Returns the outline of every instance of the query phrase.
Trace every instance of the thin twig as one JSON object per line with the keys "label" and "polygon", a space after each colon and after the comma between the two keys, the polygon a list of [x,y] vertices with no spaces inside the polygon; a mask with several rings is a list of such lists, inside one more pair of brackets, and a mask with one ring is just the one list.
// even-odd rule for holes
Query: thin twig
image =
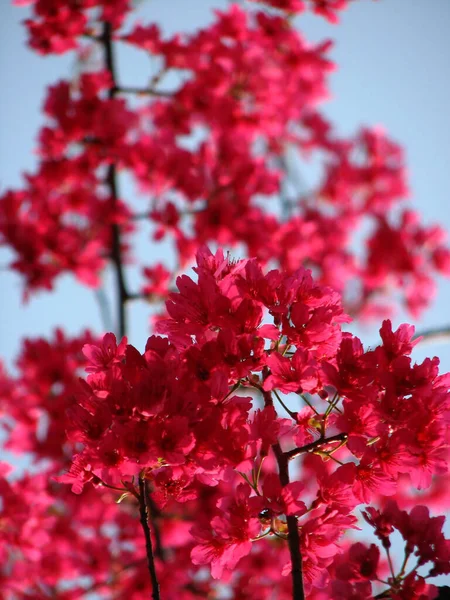
{"label": "thin twig", "polygon": [[297,418],[298,414],[299,413],[291,411],[285,404],[279,395],[276,389],[272,390],[274,391],[276,398],[277,398],[281,405],[293,420],[297,422]]}
{"label": "thin twig", "polygon": [[153,600],[160,600],[160,590],[156,572],[151,535],[149,525],[149,508],[147,503],[148,493],[148,481],[140,477],[139,478],[139,498],[140,520],[144,533],[146,544],[146,551],[148,567],[152,584],[152,596]]}
{"label": "thin twig", "polygon": [[285,452],[288,461],[303,453],[305,453],[320,447],[321,446],[337,442],[345,442],[348,437],[346,433],[341,433],[335,435],[328,438],[321,437],[315,441],[300,447],[295,448],[289,451]]}
{"label": "thin twig", "polygon": [[394,581],[396,580],[395,572],[394,570],[392,561],[389,549],[389,547],[385,547],[386,552],[387,556],[388,563],[391,574]]}
{"label": "thin twig", "polygon": [[[128,296],[123,266],[120,233],[120,226],[114,222],[111,226],[111,234],[112,238],[111,247],[111,258],[115,268],[118,287],[118,334],[121,338],[126,335],[127,328],[126,313],[126,304]],[[112,36],[111,25],[105,21],[103,28],[103,32],[101,39],[105,54],[106,69],[109,71],[112,81],[112,86],[109,90],[108,94],[109,98],[113,98],[118,89],[117,87],[112,42]],[[112,202],[112,210],[114,213],[118,202],[118,195],[116,166],[113,162],[108,168],[106,180],[110,193]]]}
{"label": "thin twig", "polygon": [[116,87],[116,93],[121,94],[134,94],[140,96],[150,96],[166,98],[171,98],[175,92],[165,91],[160,91],[150,88],[142,88],[127,86]]}
{"label": "thin twig", "polygon": [[105,331],[109,331],[113,328],[113,324],[112,319],[110,308],[107,296],[103,287],[101,287],[95,290],[95,295],[98,303],[102,324]]}
{"label": "thin twig", "polygon": [[419,342],[420,345],[435,343],[443,343],[450,342],[450,325],[445,327],[438,327],[431,329],[419,331],[415,334],[413,339],[422,338]]}

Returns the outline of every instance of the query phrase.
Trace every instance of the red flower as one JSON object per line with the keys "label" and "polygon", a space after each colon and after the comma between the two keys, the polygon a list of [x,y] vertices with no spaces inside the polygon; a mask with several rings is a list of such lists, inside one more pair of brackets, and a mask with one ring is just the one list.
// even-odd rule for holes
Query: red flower
{"label": "red flower", "polygon": [[267,363],[271,370],[271,374],[264,381],[264,390],[278,389],[284,393],[295,392],[315,392],[318,382],[318,367],[316,362],[312,357],[309,352],[299,348],[291,358],[284,357],[277,352],[273,352],[268,358]]}
{"label": "red flower", "polygon": [[123,338],[118,347],[114,334],[108,333],[103,337],[102,344],[100,347],[88,344],[83,347],[83,353],[90,362],[86,369],[87,372],[95,373],[105,371],[113,365],[119,362],[124,358],[127,344],[127,339]]}
{"label": "red flower", "polygon": [[345,556],[340,559],[336,567],[336,575],[338,579],[345,581],[351,581],[372,580],[377,578],[377,572],[380,555],[380,550],[375,544],[371,544],[370,547],[358,542],[351,545]]}
{"label": "red flower", "polygon": [[283,515],[291,515],[300,516],[306,512],[306,507],[304,503],[299,497],[304,489],[304,485],[299,481],[290,483],[282,487],[280,483],[278,475],[273,473],[265,476],[264,480],[262,484],[263,502],[264,509],[268,509],[273,516]]}
{"label": "red flower", "polygon": [[192,550],[191,557],[194,564],[211,564],[211,576],[216,579],[221,578],[224,570],[231,571],[243,557],[251,551],[251,538],[256,537],[261,527],[249,502],[250,488],[246,485],[242,484],[237,487],[235,500],[231,502],[224,502],[220,504],[225,516],[216,516],[211,520],[211,529],[196,526],[191,532],[198,543]]}

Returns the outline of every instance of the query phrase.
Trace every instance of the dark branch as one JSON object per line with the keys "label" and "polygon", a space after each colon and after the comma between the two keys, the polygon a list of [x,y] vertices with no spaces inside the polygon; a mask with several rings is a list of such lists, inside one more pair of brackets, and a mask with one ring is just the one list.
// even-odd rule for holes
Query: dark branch
{"label": "dark branch", "polygon": [[121,86],[115,88],[116,93],[121,94],[134,94],[140,96],[150,96],[166,98],[171,98],[174,92],[166,91],[159,91],[152,88],[140,88],[128,86]]}
{"label": "dark branch", "polygon": [[[292,600],[305,600],[303,587],[302,560],[300,549],[300,539],[297,520],[295,516],[286,516],[288,531],[288,543],[291,561],[292,589],[293,591]],[[283,452],[278,442],[271,447],[274,453],[277,461],[281,486],[284,487],[290,483],[289,472],[289,459],[287,453]],[[273,406],[273,400],[271,392],[264,390],[263,386],[255,385],[263,395],[265,406]],[[264,367],[262,373],[263,383],[268,376],[270,372],[268,368]]]}
{"label": "dark branch", "polygon": [[147,503],[147,499],[149,495],[148,488],[148,481],[139,477],[139,498],[140,520],[144,533],[146,545],[147,562],[152,584],[152,596],[153,600],[160,600],[160,590],[156,572],[151,535],[148,520],[149,522],[149,507]]}
{"label": "dark branch", "polygon": [[[297,518],[292,515],[286,517],[288,529],[288,541],[292,571],[291,570],[293,589],[292,600],[305,600],[305,596],[303,587],[302,560],[300,548],[300,538],[298,528]],[[280,482],[283,488],[289,484],[289,460],[287,454],[282,451],[279,443],[275,443],[272,447],[276,457],[279,471]]]}
{"label": "dark branch", "polygon": [[[125,336],[127,331],[126,308],[126,303],[128,299],[128,294],[126,285],[121,251],[120,228],[118,224],[114,223],[111,226],[111,258],[115,268],[118,287],[118,322],[119,320],[118,333],[119,337]],[[101,39],[105,54],[106,69],[111,73],[112,85],[108,94],[111,99],[117,92],[116,76],[113,52],[112,41],[111,25],[105,22],[103,26],[103,32]],[[112,202],[112,210],[114,213],[118,202],[118,195],[116,166],[113,162],[108,168],[106,180],[110,193]]]}
{"label": "dark branch", "polygon": [[326,438],[322,437],[315,441],[300,447],[295,448],[289,451],[285,452],[285,457],[286,455],[288,461],[303,453],[305,453],[320,447],[321,446],[336,442],[344,442],[348,437],[346,433],[342,433]]}
{"label": "dark branch", "polygon": [[[265,407],[274,405],[271,391],[266,391],[263,386],[256,383],[253,381],[251,385],[260,391],[263,397]],[[262,376],[263,382],[270,375],[270,371],[266,365],[262,372]]]}
{"label": "dark branch", "polygon": [[[132,297],[128,292],[125,280],[120,235],[120,226],[114,222],[111,226],[111,258],[115,267],[118,289],[118,308],[119,326],[118,331],[120,338],[127,334],[126,310],[126,303]],[[145,535],[147,562],[152,584],[152,600],[160,600],[160,591],[156,571],[151,537],[149,525],[150,509],[148,482],[139,477],[139,498],[140,520]],[[119,91],[117,84],[112,43],[112,34],[111,25],[105,22],[103,26],[103,32],[100,40],[104,48],[106,67],[111,76],[112,84],[108,94],[109,98],[113,98]],[[117,172],[116,166],[113,162],[108,168],[106,180],[111,196],[113,213],[118,205]],[[158,552],[162,556],[161,540],[158,531]]]}
{"label": "dark branch", "polygon": [[165,552],[162,543],[161,534],[158,522],[158,519],[163,516],[160,510],[155,503],[147,489],[146,501],[149,513],[149,519],[150,519],[155,538],[155,554],[160,560],[164,562],[165,558]]}

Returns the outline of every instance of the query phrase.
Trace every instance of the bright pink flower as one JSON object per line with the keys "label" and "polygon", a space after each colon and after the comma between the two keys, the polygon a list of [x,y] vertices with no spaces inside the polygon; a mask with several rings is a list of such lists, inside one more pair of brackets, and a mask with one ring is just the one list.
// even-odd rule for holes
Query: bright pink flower
{"label": "bright pink flower", "polygon": [[251,437],[257,442],[259,449],[259,453],[261,457],[267,456],[270,446],[277,442],[280,431],[281,423],[273,406],[267,406],[262,410],[258,410],[255,412],[250,431]]}
{"label": "bright pink flower", "polygon": [[356,468],[356,475],[352,490],[355,496],[359,501],[367,504],[371,501],[373,494],[379,494],[389,496],[395,494],[397,486],[396,480],[389,476],[380,468],[372,464],[370,460],[363,458],[360,463]]}
{"label": "bright pink flower", "polygon": [[372,527],[374,527],[376,536],[380,539],[384,547],[389,548],[391,544],[389,538],[390,535],[393,531],[394,527],[393,523],[394,519],[392,512],[393,510],[395,514],[396,507],[392,502],[389,506],[392,510],[385,510],[381,512],[371,507],[367,507],[366,511],[361,512],[364,518]]}
{"label": "bright pink flower", "polygon": [[212,535],[209,531],[197,529],[192,532],[198,544],[193,549],[191,553],[192,562],[197,565],[211,564],[211,576],[215,579],[220,579],[225,571],[234,569],[240,560],[250,552],[252,544],[248,539],[246,540],[233,539],[228,532],[228,524],[225,519],[216,516],[211,523],[214,532]]}
{"label": "bright pink flower", "polygon": [[123,338],[118,346],[114,334],[108,333],[103,338],[101,348],[93,345],[85,345],[83,348],[83,353],[90,362],[90,365],[85,368],[87,372],[95,373],[105,371],[114,364],[119,362],[124,358],[127,343],[127,339]]}
{"label": "bright pink flower", "polygon": [[380,336],[383,342],[383,346],[382,347],[386,357],[389,362],[400,356],[411,354],[413,347],[421,340],[419,338],[413,341],[412,339],[414,335],[415,329],[414,327],[406,324],[400,325],[398,329],[393,333],[391,321],[385,320],[380,330]]}
{"label": "bright pink flower", "polygon": [[271,370],[271,374],[265,379],[264,386],[264,390],[279,389],[282,393],[297,392],[311,392],[315,391],[318,381],[318,368],[316,362],[307,351],[299,348],[291,358],[284,357],[277,352],[273,352],[267,360],[267,364]]}
{"label": "bright pink flower", "polygon": [[338,510],[344,514],[351,512],[358,502],[354,496],[352,490],[356,476],[356,467],[352,462],[338,468],[334,473],[325,477],[319,478],[319,490],[317,498],[314,502],[315,507],[324,504],[329,505],[330,509]]}
{"label": "bright pink flower", "polygon": [[299,481],[290,483],[283,487],[281,486],[278,475],[273,473],[266,476],[262,484],[263,502],[264,508],[269,510],[273,516],[277,516],[282,514],[300,516],[306,512],[306,507],[304,503],[299,497],[304,489],[304,485]]}
{"label": "bright pink flower", "polygon": [[213,578],[219,579],[225,570],[229,571],[233,569],[241,559],[249,553],[252,545],[250,540],[258,535],[261,526],[258,519],[253,516],[253,512],[249,503],[249,486],[241,485],[237,488],[236,501],[221,504],[226,516],[216,516],[211,520],[211,529],[194,527],[192,534],[198,543],[191,552],[191,557],[194,564],[211,564],[211,574]]}
{"label": "bright pink flower", "polygon": [[61,483],[68,483],[72,484],[72,491],[77,494],[81,493],[85,484],[93,480],[94,476],[91,470],[91,466],[81,455],[75,455],[73,459],[72,464],[68,473],[54,478]]}

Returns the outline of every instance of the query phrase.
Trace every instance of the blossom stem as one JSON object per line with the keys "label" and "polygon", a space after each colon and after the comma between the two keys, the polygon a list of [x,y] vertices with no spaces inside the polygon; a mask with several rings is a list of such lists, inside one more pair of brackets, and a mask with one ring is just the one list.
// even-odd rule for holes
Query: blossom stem
{"label": "blossom stem", "polygon": [[326,438],[322,437],[315,441],[300,447],[298,447],[284,453],[288,461],[303,453],[305,453],[318,448],[323,445],[332,443],[341,442],[341,446],[346,441],[348,437],[346,433],[342,433]]}
{"label": "blossom stem", "polygon": [[392,577],[395,582],[396,579],[395,574],[391,558],[389,549],[387,546],[386,551],[387,557],[390,570]]}
{"label": "blossom stem", "polygon": [[313,411],[316,415],[319,415],[318,411],[316,409],[308,399],[303,394],[299,394],[299,395],[303,400]]}
{"label": "blossom stem", "polygon": [[299,394],[300,397],[309,407],[318,417],[319,415],[319,411],[314,408],[314,407],[308,399],[304,394]]}
{"label": "blossom stem", "polygon": [[329,404],[325,413],[325,417],[327,417],[336,406],[338,401],[339,401],[339,396],[337,392],[336,392],[332,400]]}
{"label": "blossom stem", "polygon": [[224,402],[239,388],[241,384],[241,380],[239,379],[229,391],[226,395],[222,400],[222,402]]}
{"label": "blossom stem", "polygon": [[288,539],[288,536],[285,534],[280,533],[275,530],[272,530],[272,532],[276,537],[285,541]]}
{"label": "blossom stem", "polygon": [[139,498],[140,520],[144,533],[146,544],[146,551],[148,567],[152,584],[152,596],[153,600],[160,600],[160,590],[156,572],[151,535],[149,525],[149,516],[148,491],[148,482],[140,476],[139,481]]}
{"label": "blossom stem", "polygon": [[286,406],[281,398],[278,393],[277,390],[273,390],[275,394],[276,398],[277,398],[281,405],[293,420],[297,422],[297,413],[292,411]]}
{"label": "blossom stem", "polygon": [[274,532],[270,529],[267,529],[269,530],[264,533],[251,540],[252,542],[259,541],[259,540],[264,538],[273,533]]}
{"label": "blossom stem", "polygon": [[[415,572],[419,569],[421,565],[420,562],[420,558],[417,563],[407,574],[402,576],[401,579],[407,579],[411,574]],[[400,576],[397,576],[397,581],[399,580]]]}
{"label": "blossom stem", "polygon": [[255,484],[256,489],[258,488],[259,482],[260,477],[264,460],[265,456],[262,456],[260,460],[260,463],[258,469],[256,473]]}
{"label": "blossom stem", "polygon": [[102,487],[107,487],[105,488],[111,489],[117,491],[125,492],[129,492],[130,491],[126,488],[125,487],[121,488],[107,484],[106,483],[102,481],[99,485]]}
{"label": "blossom stem", "polygon": [[403,577],[406,567],[408,561],[411,553],[409,552],[405,549],[405,555],[398,577]]}

